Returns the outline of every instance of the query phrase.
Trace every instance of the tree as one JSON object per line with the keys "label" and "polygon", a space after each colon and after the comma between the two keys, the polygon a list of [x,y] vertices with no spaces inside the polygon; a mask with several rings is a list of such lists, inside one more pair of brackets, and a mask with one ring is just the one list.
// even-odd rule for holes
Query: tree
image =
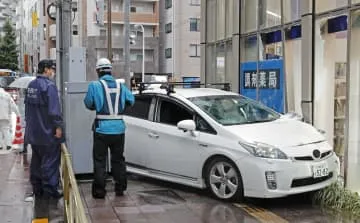
{"label": "tree", "polygon": [[6,69],[17,70],[18,68],[18,55],[16,41],[16,35],[11,23],[9,19],[5,22],[5,23],[3,27],[4,35],[1,39],[0,46],[0,68]]}

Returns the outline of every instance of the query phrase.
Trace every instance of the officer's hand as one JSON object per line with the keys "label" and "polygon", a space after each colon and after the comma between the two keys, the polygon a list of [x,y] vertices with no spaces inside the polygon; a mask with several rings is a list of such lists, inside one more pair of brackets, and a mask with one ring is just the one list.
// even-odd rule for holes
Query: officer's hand
{"label": "officer's hand", "polygon": [[59,139],[62,137],[62,129],[60,128],[56,128],[55,137]]}

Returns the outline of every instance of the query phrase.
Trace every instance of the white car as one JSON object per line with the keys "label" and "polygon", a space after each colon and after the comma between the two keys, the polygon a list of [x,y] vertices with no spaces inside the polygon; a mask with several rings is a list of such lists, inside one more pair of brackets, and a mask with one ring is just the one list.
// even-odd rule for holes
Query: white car
{"label": "white car", "polygon": [[175,89],[173,93],[162,89],[144,91],[135,95],[136,101],[134,106],[126,110],[124,118],[127,126],[125,149],[125,154],[128,172],[199,188],[207,188],[218,198],[224,200],[240,200],[244,197],[271,198],[279,197],[321,189],[336,181],[339,174],[339,160],[322,133],[310,125],[280,114],[257,102],[231,92],[208,88]]}

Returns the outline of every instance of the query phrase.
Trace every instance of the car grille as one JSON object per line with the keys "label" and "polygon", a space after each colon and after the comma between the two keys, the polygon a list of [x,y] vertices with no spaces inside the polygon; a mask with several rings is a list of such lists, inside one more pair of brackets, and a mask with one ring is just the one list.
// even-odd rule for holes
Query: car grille
{"label": "car grille", "polygon": [[[295,160],[302,161],[310,161],[314,160],[312,156],[302,156],[300,157],[294,157]],[[332,151],[326,151],[328,152],[323,152],[321,155],[321,159],[323,159],[329,156],[330,154],[331,156]]]}
{"label": "car grille", "polygon": [[333,173],[331,171],[328,176],[323,177],[319,178],[315,178],[311,177],[307,178],[297,179],[293,180],[291,186],[292,188],[297,187],[307,186],[323,182],[332,178],[333,177]]}

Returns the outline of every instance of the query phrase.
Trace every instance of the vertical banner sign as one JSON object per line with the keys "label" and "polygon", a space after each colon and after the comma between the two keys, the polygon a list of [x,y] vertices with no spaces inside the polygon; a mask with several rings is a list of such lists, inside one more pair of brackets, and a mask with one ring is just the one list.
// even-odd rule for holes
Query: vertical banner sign
{"label": "vertical banner sign", "polygon": [[280,113],[284,113],[284,103],[285,105],[284,96],[284,83],[283,60],[281,59],[277,60],[259,61],[259,71],[257,74],[257,62],[249,62],[241,63],[240,74],[240,94],[246,97],[256,100],[257,92],[257,88],[258,86],[259,100],[260,102],[269,107]]}

